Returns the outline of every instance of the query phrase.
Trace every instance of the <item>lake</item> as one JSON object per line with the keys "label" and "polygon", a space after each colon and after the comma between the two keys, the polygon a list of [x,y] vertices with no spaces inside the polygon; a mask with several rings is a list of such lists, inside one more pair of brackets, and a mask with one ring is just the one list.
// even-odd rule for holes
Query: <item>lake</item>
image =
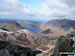
{"label": "lake", "polygon": [[43,52],[39,50],[35,51],[33,51],[34,56],[35,55],[40,54]]}
{"label": "lake", "polygon": [[24,28],[36,34],[38,34],[40,32],[40,28],[39,28],[35,26],[31,26],[33,25],[26,27]]}
{"label": "lake", "polygon": [[44,39],[49,40],[57,40],[54,38],[50,38],[47,36],[43,36]]}

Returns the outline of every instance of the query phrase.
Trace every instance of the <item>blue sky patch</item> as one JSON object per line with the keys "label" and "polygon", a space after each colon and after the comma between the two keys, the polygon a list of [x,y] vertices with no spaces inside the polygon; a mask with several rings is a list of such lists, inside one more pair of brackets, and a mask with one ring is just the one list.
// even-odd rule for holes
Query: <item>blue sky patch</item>
{"label": "blue sky patch", "polygon": [[29,7],[35,7],[38,8],[36,7],[41,8],[42,6],[42,4],[43,0],[21,0],[22,3],[24,3]]}

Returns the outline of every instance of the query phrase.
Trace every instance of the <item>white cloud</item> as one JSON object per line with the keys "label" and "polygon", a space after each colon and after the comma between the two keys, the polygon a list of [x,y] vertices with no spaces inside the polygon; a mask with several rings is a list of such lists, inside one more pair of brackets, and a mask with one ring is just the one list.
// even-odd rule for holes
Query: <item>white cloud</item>
{"label": "white cloud", "polygon": [[[11,14],[12,16],[16,14],[22,14],[27,13],[27,8],[25,4],[23,4],[18,0],[3,0],[0,4],[0,11],[2,11],[2,14],[5,12],[8,12],[10,16]],[[0,13],[0,14],[1,14],[1,13]]]}
{"label": "white cloud", "polygon": [[64,3],[68,6],[71,7],[75,7],[75,0],[62,0],[60,1]]}
{"label": "white cloud", "polygon": [[74,18],[75,20],[75,0],[43,0],[42,5],[39,5],[43,7],[44,8],[36,8],[38,7],[34,8],[36,7],[30,8],[25,4],[21,3],[20,0],[0,0],[0,15],[8,15],[11,16],[9,15],[14,16],[18,17],[16,16],[20,17],[24,16],[22,17],[27,16],[29,16],[34,17],[32,16],[38,17],[42,17],[53,18],[51,19],[56,18],[61,18],[59,17],[68,18]]}
{"label": "white cloud", "polygon": [[[75,16],[75,12],[74,14],[75,10],[75,0],[44,0],[43,4],[44,8],[45,9],[46,9],[47,14],[48,12],[48,16],[53,18],[54,17],[55,19],[55,15],[58,19],[58,17],[62,17],[65,18],[64,16],[66,16],[66,18],[71,18],[73,17],[71,16]],[[44,12],[44,14],[45,14],[45,13]],[[73,18],[75,19],[74,17]]]}

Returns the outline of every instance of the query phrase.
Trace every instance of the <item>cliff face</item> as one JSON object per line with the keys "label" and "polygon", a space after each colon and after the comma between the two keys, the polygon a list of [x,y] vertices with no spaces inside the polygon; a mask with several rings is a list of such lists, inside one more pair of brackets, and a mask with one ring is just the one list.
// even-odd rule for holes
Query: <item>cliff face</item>
{"label": "cliff face", "polygon": [[74,50],[75,46],[74,42],[75,40],[75,32],[73,32],[71,33],[66,36],[61,36],[58,40],[56,44],[56,47],[54,52],[54,56],[57,56],[55,55],[59,56],[59,53],[62,52],[73,52],[75,49]]}
{"label": "cliff face", "polygon": [[24,47],[26,48],[22,47],[15,45],[10,44],[10,42],[6,41],[0,41],[0,56],[33,56],[33,53],[31,49],[26,47]]}

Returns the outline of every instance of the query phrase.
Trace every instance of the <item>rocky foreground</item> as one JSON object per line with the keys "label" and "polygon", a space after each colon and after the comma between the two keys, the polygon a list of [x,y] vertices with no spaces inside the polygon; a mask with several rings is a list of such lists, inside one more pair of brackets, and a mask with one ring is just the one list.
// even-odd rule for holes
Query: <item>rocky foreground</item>
{"label": "rocky foreground", "polygon": [[[70,55],[74,56],[75,52],[75,32],[73,32],[69,33],[69,34],[65,36],[61,36],[58,40],[56,44],[55,50],[53,56],[60,56],[60,53],[62,53],[61,56],[68,56],[70,54]],[[63,51],[64,53],[68,52],[69,54],[64,54],[63,55]],[[69,53],[74,53],[72,54]]]}
{"label": "rocky foreground", "polygon": [[48,45],[49,41],[43,38],[42,36],[38,35],[35,34],[27,30],[20,30],[15,32],[11,32],[0,30],[0,40],[6,40],[15,45],[18,45],[24,47],[29,47],[34,50],[36,49],[47,50],[48,48],[49,47],[45,45]]}
{"label": "rocky foreground", "polygon": [[0,41],[0,56],[33,56],[33,52],[30,48],[26,47],[25,48],[23,47],[17,46],[19,45],[13,45],[9,43],[11,42],[5,41]]}
{"label": "rocky foreground", "polygon": [[[73,51],[75,49],[71,47],[75,46],[73,45],[75,38],[75,32],[73,32],[65,36],[63,36],[59,37],[57,43],[56,44],[56,48],[55,45],[55,40],[50,40],[50,41],[45,39],[41,36],[33,33],[27,30],[21,30],[13,32],[3,31],[5,30],[0,30],[0,56],[35,56],[33,52],[33,51],[38,50],[42,51],[42,53],[35,55],[38,56],[50,56],[52,54],[55,56],[55,55],[59,56],[57,55],[61,52],[67,51],[65,52],[69,51]],[[56,50],[58,49],[59,51]],[[54,51],[54,55],[53,53]],[[58,47],[57,46],[58,44]]]}
{"label": "rocky foreground", "polygon": [[[47,54],[50,55],[50,52],[53,53],[55,46],[55,41],[53,41],[45,39],[41,36],[33,33],[27,30],[21,30],[13,32],[8,31],[0,30],[0,40],[3,41],[7,41],[11,43],[12,45],[16,45],[21,47],[25,47],[26,48],[27,47],[34,51],[37,50],[43,51],[42,52]],[[11,48],[10,46],[9,48]]]}

